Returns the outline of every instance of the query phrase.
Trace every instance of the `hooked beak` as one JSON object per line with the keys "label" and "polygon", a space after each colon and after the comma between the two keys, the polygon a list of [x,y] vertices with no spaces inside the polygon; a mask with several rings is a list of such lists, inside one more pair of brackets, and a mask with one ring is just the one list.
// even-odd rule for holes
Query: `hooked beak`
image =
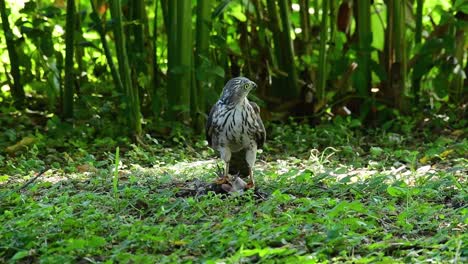
{"label": "hooked beak", "polygon": [[251,84],[252,90],[256,90],[257,88],[257,84],[253,82],[251,82]]}

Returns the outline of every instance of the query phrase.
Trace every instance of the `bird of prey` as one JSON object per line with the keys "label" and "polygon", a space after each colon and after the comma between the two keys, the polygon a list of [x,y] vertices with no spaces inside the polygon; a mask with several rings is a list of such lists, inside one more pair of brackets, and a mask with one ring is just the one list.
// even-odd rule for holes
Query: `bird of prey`
{"label": "bird of prey", "polygon": [[264,144],[266,136],[266,132],[260,116],[260,109],[256,103],[248,101],[247,96],[252,89],[256,88],[257,84],[244,77],[237,77],[228,81],[224,87],[220,98],[212,108],[209,114],[206,126],[206,133],[207,139],[211,147],[219,152],[221,159],[225,162],[224,175],[218,183],[226,182],[229,174],[238,174],[249,177],[250,181],[247,185],[247,188],[255,187],[255,183],[252,170],[255,162],[257,149],[261,149]]}

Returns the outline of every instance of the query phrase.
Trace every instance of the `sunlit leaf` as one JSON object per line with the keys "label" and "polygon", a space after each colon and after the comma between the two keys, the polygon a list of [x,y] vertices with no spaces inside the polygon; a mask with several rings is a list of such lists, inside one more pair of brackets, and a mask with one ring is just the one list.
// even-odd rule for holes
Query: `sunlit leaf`
{"label": "sunlit leaf", "polygon": [[233,16],[241,22],[245,22],[247,19],[246,15],[245,15],[241,5],[235,5],[232,9],[230,13]]}
{"label": "sunlit leaf", "polygon": [[401,197],[405,195],[406,195],[406,191],[402,188],[400,187],[388,186],[387,189],[387,191],[391,196],[396,197]]}

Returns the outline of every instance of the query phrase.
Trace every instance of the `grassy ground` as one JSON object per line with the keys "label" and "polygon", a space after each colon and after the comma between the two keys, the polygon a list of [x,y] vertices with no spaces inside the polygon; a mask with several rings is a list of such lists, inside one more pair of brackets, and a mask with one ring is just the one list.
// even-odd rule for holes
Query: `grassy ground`
{"label": "grassy ground", "polygon": [[[413,125],[395,134],[376,130],[361,132],[356,121],[342,120],[331,125],[314,128],[297,125],[270,126],[267,148],[261,153],[255,171],[259,190],[238,195],[222,195],[205,191],[221,164],[203,140],[187,140],[180,133],[165,141],[145,137],[146,147],[131,145],[124,139],[99,138],[91,140],[74,135],[62,140],[35,132],[36,147],[29,146],[26,151],[13,150],[0,156],[0,262],[21,263],[168,263],[191,262],[220,263],[270,262],[289,263],[401,263],[405,262],[464,263],[468,262],[467,207],[467,163],[468,143],[465,129],[449,128],[436,133],[424,128],[418,131]],[[115,156],[115,145],[120,145],[120,159]]]}

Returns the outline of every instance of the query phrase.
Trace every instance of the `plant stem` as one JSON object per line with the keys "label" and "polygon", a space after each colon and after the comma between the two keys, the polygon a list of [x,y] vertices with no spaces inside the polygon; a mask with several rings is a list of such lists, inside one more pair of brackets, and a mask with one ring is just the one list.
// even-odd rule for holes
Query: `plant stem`
{"label": "plant stem", "polygon": [[119,156],[119,147],[117,146],[115,155],[115,159],[113,177],[113,191],[114,195],[117,195],[118,190],[118,186],[119,168],[120,159]]}
{"label": "plant stem", "polygon": [[15,101],[15,106],[21,110],[24,106],[25,93],[21,81],[21,72],[20,74],[18,55],[15,49],[14,35],[10,27],[8,16],[6,10],[5,0],[0,0],[0,15],[2,22],[2,26],[4,33],[10,62],[11,72],[13,79],[12,96]]}

